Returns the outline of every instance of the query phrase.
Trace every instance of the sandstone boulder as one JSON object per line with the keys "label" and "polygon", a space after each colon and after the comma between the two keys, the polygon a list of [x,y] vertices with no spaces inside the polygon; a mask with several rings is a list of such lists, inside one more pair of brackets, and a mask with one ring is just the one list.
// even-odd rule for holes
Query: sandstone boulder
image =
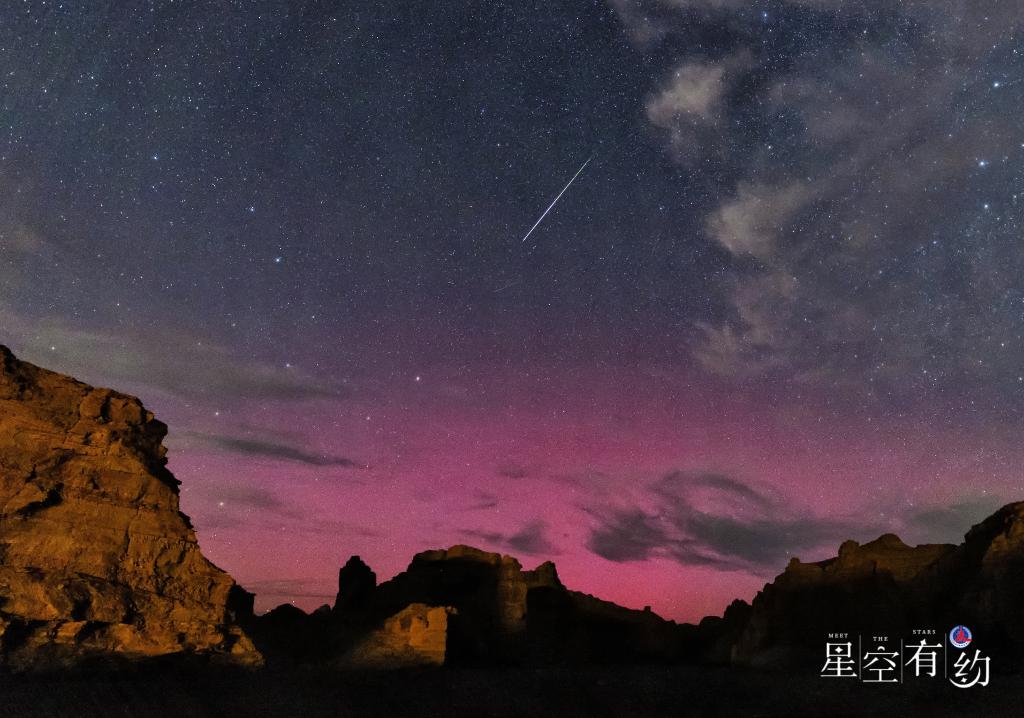
{"label": "sandstone boulder", "polygon": [[449,616],[456,611],[450,607],[430,606],[420,603],[413,603],[386,619],[382,626],[372,631],[362,639],[340,659],[339,666],[350,668],[391,669],[417,667],[440,666],[445,664],[448,639]]}

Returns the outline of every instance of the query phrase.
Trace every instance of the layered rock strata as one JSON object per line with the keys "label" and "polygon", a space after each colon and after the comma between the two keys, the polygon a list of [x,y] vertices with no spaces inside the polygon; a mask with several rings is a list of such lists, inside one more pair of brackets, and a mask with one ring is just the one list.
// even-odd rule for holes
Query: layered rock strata
{"label": "layered rock strata", "polygon": [[17,668],[75,664],[90,658],[113,657],[136,658],[180,654],[208,654],[247,664],[259,663],[260,655],[235,620],[252,609],[252,597],[202,555],[189,519],[179,509],[178,482],[167,469],[163,441],[167,429],[136,398],[86,384],[16,359],[8,349],[0,346],[0,663]]}

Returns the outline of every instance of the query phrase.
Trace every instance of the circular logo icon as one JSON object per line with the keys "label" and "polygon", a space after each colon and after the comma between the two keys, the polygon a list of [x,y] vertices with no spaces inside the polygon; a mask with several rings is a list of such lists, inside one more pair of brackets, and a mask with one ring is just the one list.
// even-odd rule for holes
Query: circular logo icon
{"label": "circular logo icon", "polygon": [[957,649],[964,649],[972,642],[972,632],[965,626],[961,625],[957,625],[950,631],[949,636],[950,643]]}

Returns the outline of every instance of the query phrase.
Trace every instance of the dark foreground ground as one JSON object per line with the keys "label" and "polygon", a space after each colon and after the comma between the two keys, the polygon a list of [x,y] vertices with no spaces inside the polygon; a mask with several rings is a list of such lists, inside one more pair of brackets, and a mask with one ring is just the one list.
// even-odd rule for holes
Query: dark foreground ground
{"label": "dark foreground ground", "polygon": [[133,675],[21,676],[0,675],[0,717],[132,717],[321,716],[465,716],[473,718],[539,716],[751,716],[851,716],[1024,716],[1024,677],[994,676],[988,688],[956,689],[938,679],[931,682],[890,686],[832,682],[813,676],[675,667],[612,668],[472,670],[462,669],[385,673],[333,673],[309,670],[240,672],[211,669],[202,671],[158,670]]}

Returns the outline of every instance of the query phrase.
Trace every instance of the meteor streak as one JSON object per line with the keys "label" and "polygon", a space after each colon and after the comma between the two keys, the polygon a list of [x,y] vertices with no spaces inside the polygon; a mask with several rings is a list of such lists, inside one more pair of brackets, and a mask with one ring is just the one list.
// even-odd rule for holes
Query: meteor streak
{"label": "meteor streak", "polygon": [[543,220],[575,180],[578,177],[593,158],[593,154],[583,164],[574,176],[557,196],[523,238],[521,242],[525,242],[526,240]]}

